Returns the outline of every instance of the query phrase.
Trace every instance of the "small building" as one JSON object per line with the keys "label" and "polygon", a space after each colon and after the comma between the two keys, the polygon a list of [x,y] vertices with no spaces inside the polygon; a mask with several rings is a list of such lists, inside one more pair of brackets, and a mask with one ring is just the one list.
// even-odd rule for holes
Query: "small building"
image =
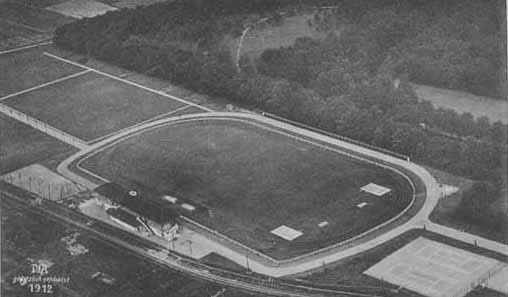
{"label": "small building", "polygon": [[[97,188],[96,192],[108,198],[115,205],[119,205],[124,212],[132,214],[143,228],[144,228],[150,233],[168,240],[174,239],[177,235],[179,228],[176,219],[178,215],[177,211],[163,199],[151,191],[145,188],[138,187],[128,190],[116,183],[106,183]],[[130,221],[129,225],[135,225],[124,213],[123,217]]]}
{"label": "small building", "polygon": [[120,225],[132,231],[139,231],[143,227],[140,221],[138,220],[136,215],[132,214],[121,208],[113,207],[111,207],[105,210],[111,220]]}

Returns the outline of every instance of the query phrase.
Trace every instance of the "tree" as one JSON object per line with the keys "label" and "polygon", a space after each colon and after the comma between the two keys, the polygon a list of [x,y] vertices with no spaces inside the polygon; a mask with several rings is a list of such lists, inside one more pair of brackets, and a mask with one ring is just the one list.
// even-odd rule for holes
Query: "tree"
{"label": "tree", "polygon": [[475,182],[470,189],[464,191],[457,213],[462,218],[474,221],[476,223],[485,223],[490,221],[491,211],[491,205],[497,200],[499,192],[488,182]]}

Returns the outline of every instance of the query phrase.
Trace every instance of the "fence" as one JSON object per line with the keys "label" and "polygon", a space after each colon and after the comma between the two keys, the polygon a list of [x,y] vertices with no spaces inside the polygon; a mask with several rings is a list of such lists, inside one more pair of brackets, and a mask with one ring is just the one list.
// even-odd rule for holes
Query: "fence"
{"label": "fence", "polygon": [[66,183],[57,183],[50,180],[27,174],[18,170],[14,172],[8,173],[0,177],[0,179],[11,184],[35,194],[40,197],[48,200],[55,201],[61,200],[73,195],[83,190],[83,188],[77,184],[72,182]]}
{"label": "fence", "polygon": [[357,145],[361,146],[380,152],[384,153],[397,158],[402,159],[409,162],[410,160],[409,156],[408,156],[395,152],[379,147],[375,146],[353,139],[333,133],[301,123],[278,116],[277,115],[265,112],[261,112],[262,115],[271,118],[281,121],[318,133]]}
{"label": "fence", "polygon": [[41,121],[27,115],[17,110],[7,106],[3,104],[0,104],[0,111],[6,115],[11,117],[32,127],[36,129],[54,137],[58,139],[79,149],[83,149],[88,146],[81,140],[73,136],[51,126]]}

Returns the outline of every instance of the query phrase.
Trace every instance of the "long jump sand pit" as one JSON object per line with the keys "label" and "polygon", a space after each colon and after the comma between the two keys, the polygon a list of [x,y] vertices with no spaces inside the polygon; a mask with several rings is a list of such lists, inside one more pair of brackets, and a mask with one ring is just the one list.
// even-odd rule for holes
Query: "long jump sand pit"
{"label": "long jump sand pit", "polygon": [[364,272],[368,275],[408,289],[429,297],[457,297],[466,295],[472,288],[486,281],[500,270],[506,264],[493,259],[421,237],[420,237],[405,246],[384,259]]}

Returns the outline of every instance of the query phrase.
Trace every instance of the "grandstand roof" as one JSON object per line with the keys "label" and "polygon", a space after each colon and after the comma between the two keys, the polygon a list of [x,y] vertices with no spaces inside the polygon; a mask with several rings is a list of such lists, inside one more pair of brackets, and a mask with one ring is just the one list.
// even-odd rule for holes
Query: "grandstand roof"
{"label": "grandstand roof", "polygon": [[135,216],[120,208],[110,208],[106,210],[107,214],[108,214],[134,227],[141,225],[141,223],[137,220]]}
{"label": "grandstand roof", "polygon": [[120,185],[115,183],[106,183],[95,189],[96,192],[112,200],[122,206],[127,208],[136,213],[156,223],[163,225],[174,221],[178,214],[167,202],[159,197],[155,194],[146,189],[126,189]]}

